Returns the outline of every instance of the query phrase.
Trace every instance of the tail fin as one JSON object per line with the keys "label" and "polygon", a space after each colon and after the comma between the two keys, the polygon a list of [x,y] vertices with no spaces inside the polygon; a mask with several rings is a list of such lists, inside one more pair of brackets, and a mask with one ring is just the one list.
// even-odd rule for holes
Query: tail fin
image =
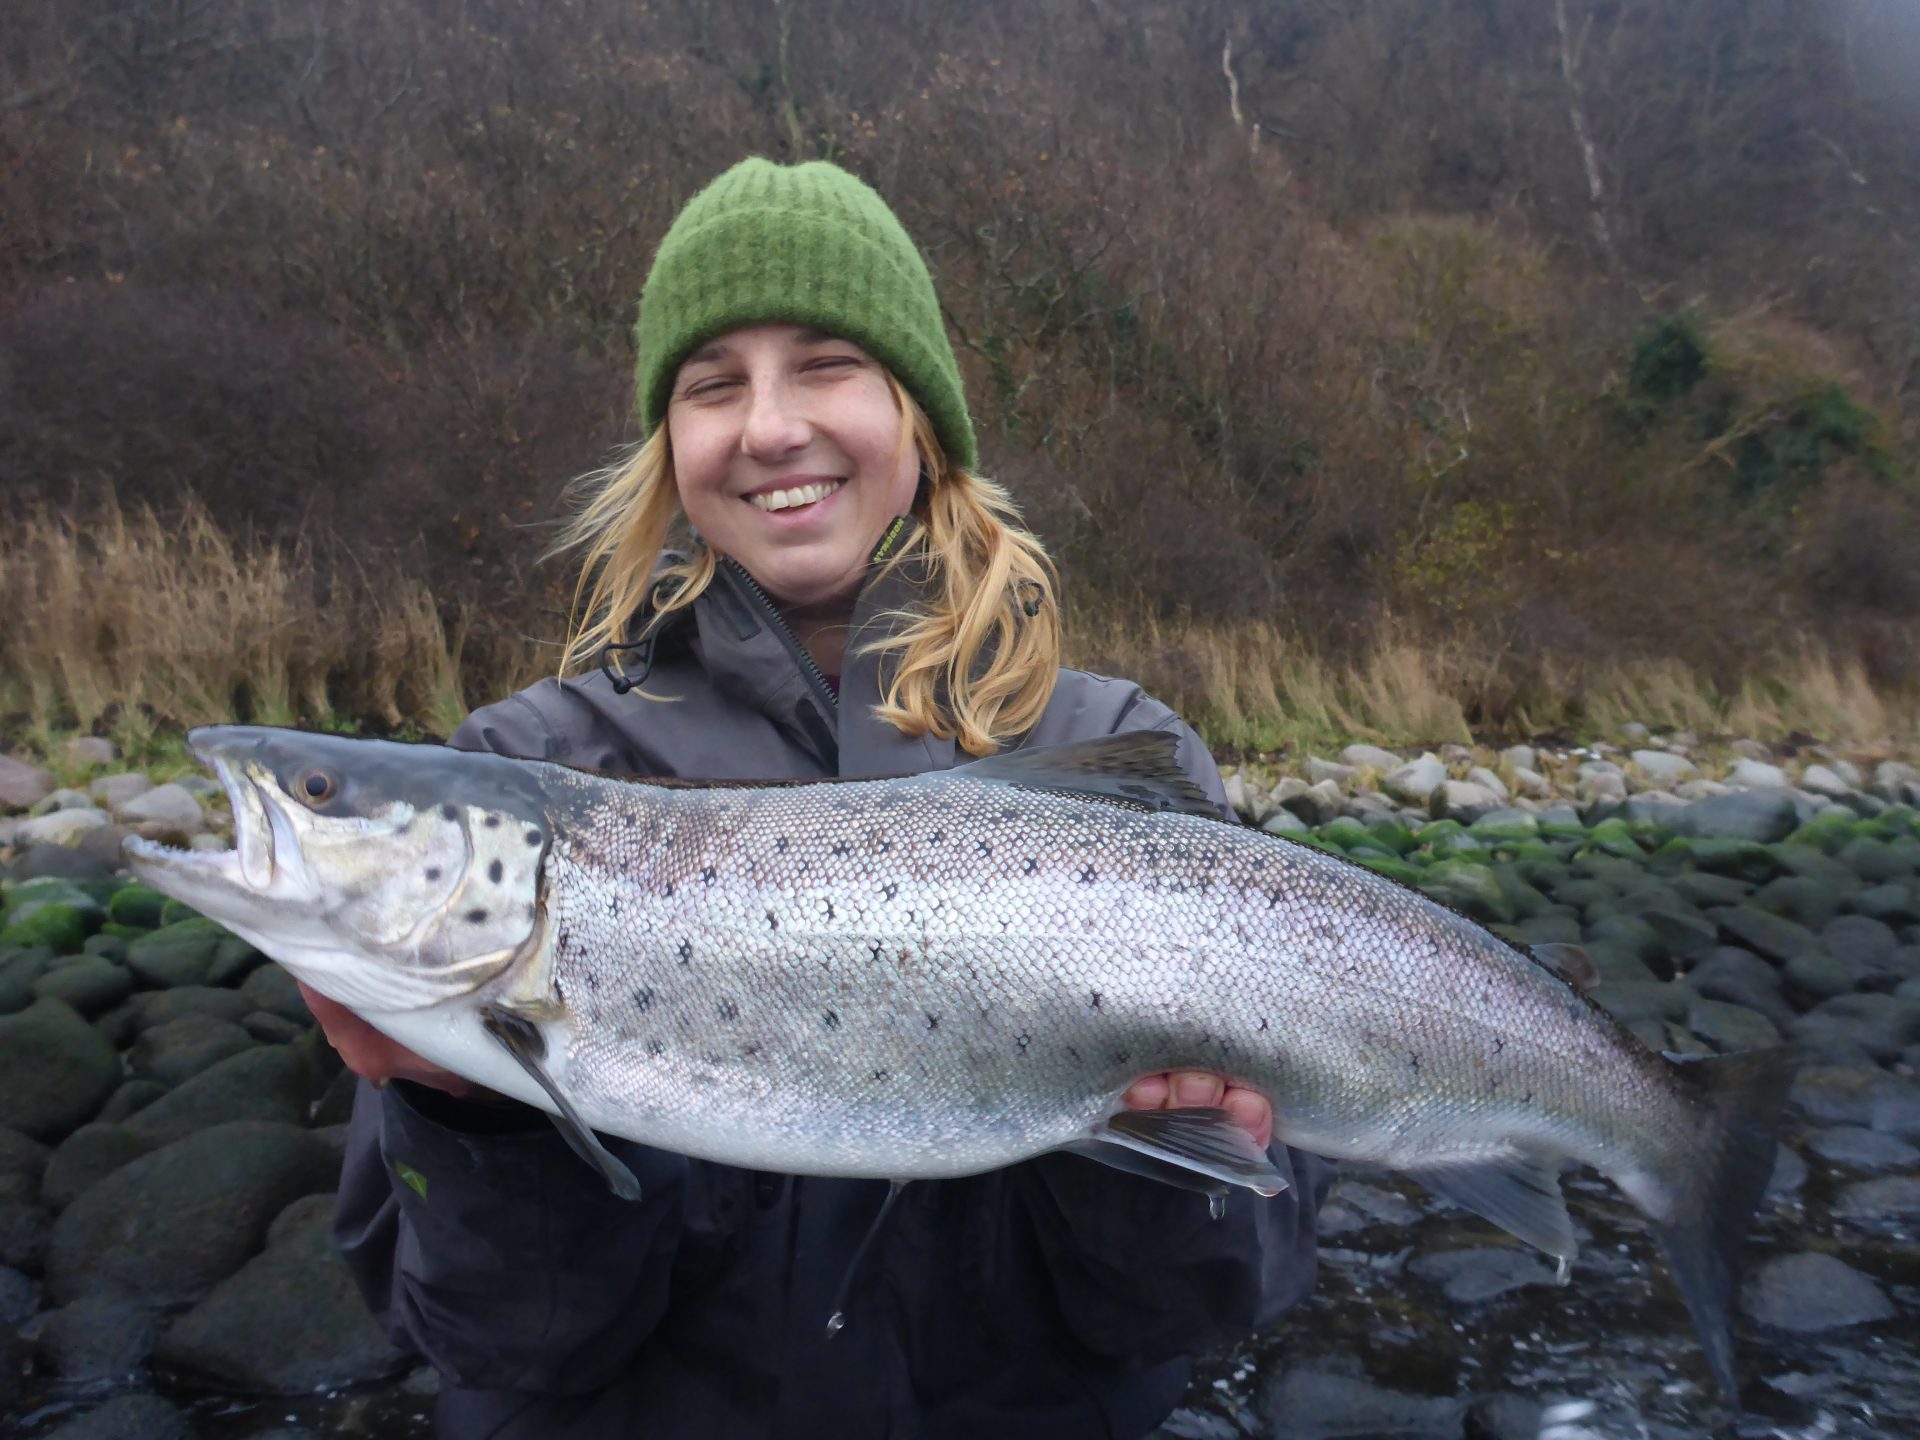
{"label": "tail fin", "polygon": [[1708,1364],[1726,1399],[1737,1407],[1738,1387],[1734,1361],[1733,1331],[1740,1277],[1740,1256],[1747,1228],[1771,1177],[1778,1153],[1774,1131],[1799,1060],[1791,1046],[1717,1057],[1675,1057],[1677,1079],[1696,1094],[1707,1114],[1698,1149],[1690,1156],[1688,1173],[1674,1177],[1671,1222],[1654,1228],[1702,1344]]}

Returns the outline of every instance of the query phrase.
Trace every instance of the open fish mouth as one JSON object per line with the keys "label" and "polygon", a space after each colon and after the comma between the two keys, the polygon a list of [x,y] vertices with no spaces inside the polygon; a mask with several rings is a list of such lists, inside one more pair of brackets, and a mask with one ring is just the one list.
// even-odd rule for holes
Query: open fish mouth
{"label": "open fish mouth", "polygon": [[247,766],[210,745],[203,731],[189,737],[189,747],[196,758],[213,770],[225,792],[234,821],[233,848],[221,850],[179,848],[140,837],[129,837],[122,845],[136,876],[221,919],[218,911],[180,892],[183,888],[211,898],[223,895],[262,895],[271,890],[277,878],[291,878],[305,869],[299,864],[300,848],[288,823],[264,792],[270,781],[249,773]]}

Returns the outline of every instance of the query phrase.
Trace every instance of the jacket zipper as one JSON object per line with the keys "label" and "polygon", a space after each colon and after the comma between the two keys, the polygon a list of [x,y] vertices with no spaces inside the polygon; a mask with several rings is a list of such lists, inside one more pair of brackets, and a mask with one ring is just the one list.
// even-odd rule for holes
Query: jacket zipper
{"label": "jacket zipper", "polygon": [[819,667],[765,592],[745,569],[730,558],[723,558],[722,563],[736,582],[758,601],[774,632],[789,649],[802,673],[829,714],[837,714],[838,698]]}

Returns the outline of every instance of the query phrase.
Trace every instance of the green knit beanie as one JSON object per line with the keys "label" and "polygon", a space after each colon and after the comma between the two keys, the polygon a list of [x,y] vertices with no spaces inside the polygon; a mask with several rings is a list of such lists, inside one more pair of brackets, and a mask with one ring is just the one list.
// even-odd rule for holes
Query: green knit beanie
{"label": "green knit beanie", "polygon": [[771,323],[805,325],[854,341],[887,367],[925,410],[950,462],[970,470],[979,462],[959,372],[926,264],[898,220],[876,192],[845,170],[826,161],[783,166],[753,157],[725,171],[685,205],[659,246],[643,292],[637,329],[637,406],[645,433],[650,435],[664,418],[675,374],[684,357],[709,340],[743,326]]}

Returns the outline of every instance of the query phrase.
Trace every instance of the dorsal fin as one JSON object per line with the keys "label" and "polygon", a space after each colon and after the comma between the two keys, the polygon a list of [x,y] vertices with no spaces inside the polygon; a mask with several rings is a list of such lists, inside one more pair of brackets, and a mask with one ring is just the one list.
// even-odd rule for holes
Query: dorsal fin
{"label": "dorsal fin", "polygon": [[1016,750],[983,758],[950,773],[978,780],[994,780],[1028,789],[1072,794],[1154,811],[1172,811],[1222,820],[1220,806],[1178,765],[1178,737],[1166,731],[1133,732],[1029,750]]}
{"label": "dorsal fin", "polygon": [[1600,984],[1601,977],[1597,966],[1589,954],[1579,946],[1567,943],[1551,942],[1531,946],[1527,951],[1535,963],[1564,982],[1577,993],[1583,994]]}

